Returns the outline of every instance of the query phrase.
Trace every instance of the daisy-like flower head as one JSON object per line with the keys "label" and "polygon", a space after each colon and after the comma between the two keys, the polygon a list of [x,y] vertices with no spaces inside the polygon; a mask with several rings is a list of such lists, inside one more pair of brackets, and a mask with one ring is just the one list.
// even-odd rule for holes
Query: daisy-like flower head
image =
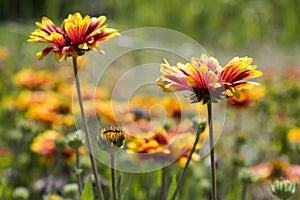
{"label": "daisy-like flower head", "polygon": [[68,18],[63,21],[61,28],[56,26],[49,18],[43,17],[41,22],[36,22],[38,29],[32,32],[29,37],[28,42],[36,42],[49,43],[53,45],[47,47],[42,51],[37,53],[38,58],[42,60],[45,56],[51,52],[54,52],[55,59],[60,62],[64,56],[66,58],[70,56],[76,57],[82,55],[87,51],[96,49],[99,44],[99,42],[107,40],[117,35],[118,31],[112,28],[107,28],[107,25],[103,25],[106,20],[106,16],[94,17],[86,16],[83,18],[79,12],[74,14],[69,14]]}
{"label": "daisy-like flower head", "polygon": [[203,104],[210,102],[214,103],[231,96],[239,97],[240,95],[239,91],[243,89],[249,89],[254,85],[258,85],[258,83],[248,81],[248,79],[255,78],[261,76],[262,72],[255,70],[256,66],[249,65],[252,63],[252,58],[245,57],[243,58],[234,57],[223,69],[219,64],[218,60],[213,57],[209,57],[204,54],[199,58],[193,57],[189,63],[184,64],[179,62],[176,66],[171,66],[165,59],[165,63],[161,64],[160,68],[163,75],[158,78],[157,81],[158,86],[162,88],[166,92],[189,91],[192,93],[191,98],[192,102],[203,102]]}
{"label": "daisy-like flower head", "polygon": [[261,163],[257,165],[252,167],[251,169],[255,174],[259,176],[259,181],[268,180],[274,181],[278,178],[282,177],[287,178],[292,181],[295,182],[299,182],[300,180],[300,166],[298,165],[291,165],[281,160],[273,160],[275,161]]}
{"label": "daisy-like flower head", "polygon": [[98,145],[101,149],[109,152],[112,153],[118,150],[118,148],[124,148],[127,138],[127,133],[122,129],[118,126],[116,124],[114,130],[111,125],[107,131],[105,128],[102,128],[99,132],[97,136]]}
{"label": "daisy-like flower head", "polygon": [[253,60],[252,58],[244,57],[240,58],[238,57],[234,57],[233,59],[229,61],[229,63],[225,65],[222,69],[219,75],[219,76],[222,81],[224,85],[226,90],[230,90],[228,94],[230,97],[235,96],[233,97],[237,97],[241,96],[239,91],[243,89],[250,89],[254,87],[252,86],[256,86],[260,85],[260,84],[256,82],[247,81],[250,79],[256,78],[263,75],[262,71],[256,70],[257,66],[256,65],[252,65],[250,64],[254,61]]}
{"label": "daisy-like flower head", "polygon": [[[136,137],[130,137],[127,146],[127,151],[131,153],[138,153],[136,157],[137,160],[144,160],[151,159],[160,160],[164,160],[176,161],[176,165],[177,164],[182,167],[184,166],[190,153],[192,148],[191,144],[192,144],[195,138],[195,132],[191,127],[187,127],[183,130],[179,130],[178,127],[173,127],[168,131],[165,129],[157,129],[152,131],[151,137],[144,138]],[[201,156],[194,152],[192,156],[192,161],[199,161]],[[204,134],[200,139],[199,143],[197,144],[196,149],[200,149],[202,142],[204,138]]]}

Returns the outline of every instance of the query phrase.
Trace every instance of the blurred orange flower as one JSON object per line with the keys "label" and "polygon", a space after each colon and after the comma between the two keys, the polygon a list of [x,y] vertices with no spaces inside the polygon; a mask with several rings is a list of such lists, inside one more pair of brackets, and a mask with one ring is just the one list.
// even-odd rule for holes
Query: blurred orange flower
{"label": "blurred orange flower", "polygon": [[300,166],[298,165],[291,165],[283,161],[279,160],[274,160],[276,161],[262,163],[252,167],[252,171],[257,175],[258,175],[260,181],[267,180],[269,180],[274,181],[274,180],[282,177],[287,178],[292,181],[295,182],[300,182]]}
{"label": "blurred orange flower", "polygon": [[38,71],[30,68],[19,71],[13,78],[14,82],[14,83],[19,86],[29,89],[47,89],[53,87],[57,81],[55,76],[52,75],[52,72],[45,70],[40,70]]}
{"label": "blurred orange flower", "polygon": [[[34,139],[30,147],[31,151],[41,155],[41,161],[42,163],[51,164],[53,163],[56,156],[59,151],[55,143],[55,141],[60,139],[61,140],[65,139],[64,135],[54,130],[46,130],[46,131],[40,134],[36,137]],[[73,162],[75,159],[75,153],[73,149],[67,146],[60,152],[63,159],[67,162]],[[79,149],[80,154],[82,154],[86,151],[82,148]]]}
{"label": "blurred orange flower", "polygon": [[2,46],[0,46],[0,61],[2,61],[6,60],[9,56],[9,52],[7,48]]}
{"label": "blurred orange flower", "polygon": [[[195,139],[196,134],[192,127],[186,126],[180,129],[180,131],[177,127],[173,127],[167,131],[167,130],[162,128],[160,129],[158,128],[147,133],[143,133],[143,131],[139,134],[135,133],[135,135],[139,135],[139,137],[131,137],[129,136],[127,144],[128,152],[138,153],[136,159],[152,159],[163,160],[167,159],[176,161],[178,165],[183,167],[185,164],[192,148],[193,143]],[[197,144],[196,149],[200,149],[201,143],[206,136],[206,134],[202,134],[199,143]],[[199,161],[200,157],[196,152],[192,156],[192,161]],[[140,137],[143,136],[147,136],[150,135],[150,137]]]}
{"label": "blurred orange flower", "polygon": [[17,109],[22,111],[27,109],[31,106],[34,106],[40,104],[44,104],[57,105],[61,103],[60,95],[54,92],[50,91],[37,91],[23,90],[18,96],[15,101],[16,107]]}
{"label": "blurred orange flower", "polygon": [[244,89],[240,91],[240,97],[238,98],[234,96],[228,99],[229,102],[231,102],[231,105],[237,108],[240,108],[247,107],[253,103],[255,101],[261,99],[265,95],[266,91],[264,87],[260,86],[261,87],[255,87],[251,89],[247,90],[244,90]]}
{"label": "blurred orange flower", "polygon": [[55,105],[47,104],[36,104],[38,105],[34,105],[30,106],[26,114],[26,117],[43,122],[43,123],[52,125],[57,126],[72,126],[74,125],[74,121],[70,106],[72,105],[64,104]]}

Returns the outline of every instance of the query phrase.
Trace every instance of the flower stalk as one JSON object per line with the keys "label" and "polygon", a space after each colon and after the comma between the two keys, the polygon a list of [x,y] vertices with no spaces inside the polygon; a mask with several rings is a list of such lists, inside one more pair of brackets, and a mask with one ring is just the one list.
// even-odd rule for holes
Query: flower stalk
{"label": "flower stalk", "polygon": [[79,170],[80,170],[80,158],[78,148],[75,149],[76,162],[76,166],[75,170],[78,187],[79,193],[81,196],[83,188],[83,184],[81,174]]}
{"label": "flower stalk", "polygon": [[210,151],[210,155],[211,165],[211,175],[212,193],[212,200],[216,200],[217,198],[217,193],[216,176],[216,170],[215,161],[214,144],[213,126],[212,115],[212,105],[209,101],[207,104],[208,117],[209,129]]}
{"label": "flower stalk", "polygon": [[91,146],[91,140],[89,134],[89,132],[85,115],[84,110],[82,99],[81,91],[80,86],[80,82],[78,77],[78,73],[77,58],[72,56],[74,74],[77,93],[80,109],[81,115],[83,122],[83,128],[85,133],[87,146],[89,151],[89,156],[91,164],[94,177],[97,190],[99,197],[102,200],[104,200],[104,198],[101,186],[99,180],[97,169],[96,165],[95,160],[92,154],[93,154]]}
{"label": "flower stalk", "polygon": [[166,175],[166,171],[165,167],[161,169],[161,180],[160,195],[160,200],[164,200],[165,198],[165,188],[166,182],[165,184]]}
{"label": "flower stalk", "polygon": [[113,200],[117,200],[116,184],[116,177],[115,164],[115,160],[114,153],[112,153],[110,154],[111,168],[111,184],[112,190]]}
{"label": "flower stalk", "polygon": [[205,130],[206,125],[206,121],[203,121],[198,123],[196,128],[197,132],[196,133],[196,137],[194,143],[184,167],[180,175],[175,189],[171,199],[174,200],[175,200],[176,196],[183,181],[183,179],[185,175],[190,162],[192,158],[192,156],[195,150],[197,145],[200,138],[201,133]]}

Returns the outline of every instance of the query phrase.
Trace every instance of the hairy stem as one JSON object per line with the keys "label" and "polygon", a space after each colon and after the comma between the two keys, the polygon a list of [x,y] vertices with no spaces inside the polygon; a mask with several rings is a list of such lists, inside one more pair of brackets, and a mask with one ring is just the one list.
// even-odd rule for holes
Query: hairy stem
{"label": "hairy stem", "polygon": [[104,200],[104,198],[101,186],[99,180],[96,164],[95,160],[92,154],[91,141],[89,134],[89,132],[85,115],[84,110],[81,92],[79,78],[77,75],[78,71],[77,70],[78,68],[77,63],[77,59],[76,57],[72,57],[75,80],[76,85],[77,93],[80,109],[81,115],[83,122],[83,126],[86,138],[87,148],[88,146],[90,160],[94,177],[95,182],[99,198],[101,199],[99,200]]}
{"label": "hairy stem", "polygon": [[82,193],[83,184],[82,181],[81,174],[77,172],[79,171],[76,171],[80,169],[80,158],[78,148],[75,149],[76,161],[76,170],[75,168],[77,181],[79,192],[80,196]]}
{"label": "hairy stem", "polygon": [[182,170],[178,180],[176,188],[173,194],[171,199],[174,200],[175,200],[176,196],[183,181],[183,179],[187,170],[189,164],[193,154],[195,150],[200,137],[201,132],[199,128],[197,130],[196,138],[191,151],[186,162],[184,167],[183,170]]}
{"label": "hairy stem", "polygon": [[211,175],[212,193],[212,200],[216,200],[217,198],[217,194],[216,177],[216,170],[215,161],[214,144],[213,126],[212,117],[212,105],[209,101],[207,104],[208,117],[209,129],[210,151],[210,155],[211,165]]}
{"label": "hairy stem", "polygon": [[112,153],[110,154],[111,166],[111,184],[112,188],[113,200],[117,200],[116,184],[116,175],[115,166],[115,162],[114,153]]}

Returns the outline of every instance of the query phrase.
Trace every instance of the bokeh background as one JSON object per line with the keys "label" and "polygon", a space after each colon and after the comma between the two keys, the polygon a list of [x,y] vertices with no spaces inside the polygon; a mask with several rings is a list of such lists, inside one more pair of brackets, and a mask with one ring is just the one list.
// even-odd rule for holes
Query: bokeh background
{"label": "bokeh background", "polygon": [[[299,151],[300,137],[300,100],[299,70],[300,64],[300,2],[296,0],[270,0],[266,1],[258,0],[175,0],[171,1],[163,0],[142,1],[138,0],[88,0],[84,1],[74,0],[2,0],[0,8],[0,96],[1,100],[0,113],[0,176],[1,180],[0,193],[0,198],[10,196],[15,187],[22,186],[32,191],[32,182],[45,175],[53,173],[52,169],[40,164],[29,147],[33,139],[41,130],[39,125],[28,133],[21,128],[25,125],[20,123],[24,118],[25,114],[13,108],[12,103],[8,101],[10,96],[14,102],[22,90],[13,79],[20,70],[27,68],[44,69],[56,68],[59,66],[51,56],[45,58],[45,62],[38,61],[35,53],[41,49],[43,45],[33,45],[26,42],[29,35],[35,28],[34,23],[44,16],[51,18],[58,26],[69,13],[79,12],[83,15],[97,16],[107,15],[109,27],[118,28],[120,32],[139,27],[162,27],[172,29],[183,33],[199,42],[207,51],[211,55],[218,58],[223,65],[235,56],[250,56],[264,73],[264,77],[260,79],[264,89],[249,97],[253,104],[239,107],[229,106],[228,113],[223,133],[217,145],[219,186],[221,195],[224,199],[240,199],[236,196],[242,189],[238,181],[228,185],[227,173],[237,174],[239,169],[244,168],[250,169],[255,166],[265,167],[269,170],[269,174],[265,175],[265,179],[272,180],[276,177],[287,174],[286,170],[293,166],[298,166],[300,161]],[[206,160],[191,166],[191,170],[187,176],[187,182],[181,193],[182,199],[192,199],[196,195],[204,197],[209,194],[209,178],[206,172],[208,168]],[[130,185],[126,187],[127,199],[152,199],[157,198],[156,187],[148,187],[158,183],[159,174],[150,173],[143,176],[124,175]],[[270,193],[268,183],[262,181],[250,187],[248,194],[248,199],[275,199]],[[299,181],[300,169],[296,167],[294,171],[295,179]],[[41,198],[40,190],[32,192],[34,198]],[[170,169],[170,175],[179,172],[180,168]],[[287,136],[293,129],[295,135],[292,139]],[[103,177],[109,177],[106,171]],[[233,174],[234,180],[239,178]]]}

